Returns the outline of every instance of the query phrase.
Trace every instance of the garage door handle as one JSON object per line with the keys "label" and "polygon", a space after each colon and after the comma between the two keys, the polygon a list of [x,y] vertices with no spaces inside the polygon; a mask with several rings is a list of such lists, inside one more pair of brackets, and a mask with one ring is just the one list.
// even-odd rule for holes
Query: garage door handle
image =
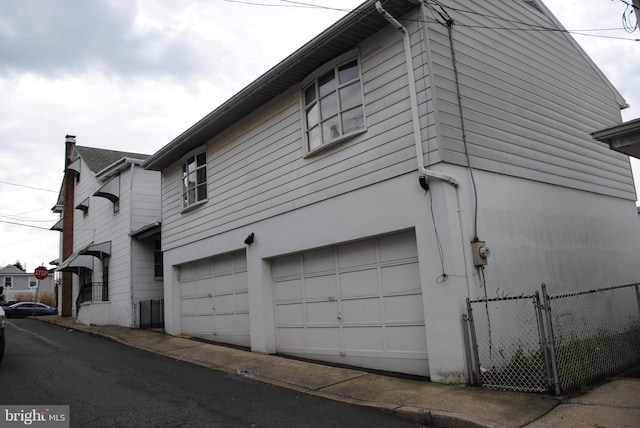
{"label": "garage door handle", "polygon": [[342,320],[342,317],[340,313],[337,317],[338,320]]}

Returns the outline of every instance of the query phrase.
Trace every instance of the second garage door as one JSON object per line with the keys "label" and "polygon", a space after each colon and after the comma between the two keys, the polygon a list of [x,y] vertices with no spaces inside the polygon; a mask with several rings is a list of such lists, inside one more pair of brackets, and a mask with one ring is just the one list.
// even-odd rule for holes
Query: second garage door
{"label": "second garage door", "polygon": [[180,266],[179,274],[180,290],[181,329],[183,334],[226,343],[246,346],[250,346],[249,323],[249,307],[246,256],[245,250],[233,253],[227,254],[184,264]]}
{"label": "second garage door", "polygon": [[278,352],[362,367],[428,376],[427,346],[415,234],[413,230],[275,259],[272,264],[275,298],[276,328],[276,346]]}

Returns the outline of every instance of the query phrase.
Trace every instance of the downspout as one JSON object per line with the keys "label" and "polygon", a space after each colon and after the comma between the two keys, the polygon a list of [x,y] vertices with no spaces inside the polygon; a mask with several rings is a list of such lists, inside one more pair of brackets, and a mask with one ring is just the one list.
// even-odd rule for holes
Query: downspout
{"label": "downspout", "polygon": [[459,182],[454,178],[445,174],[425,168],[422,142],[420,128],[416,86],[415,85],[414,68],[411,50],[410,37],[408,30],[386,10],[383,7],[379,0],[375,4],[377,12],[381,14],[391,25],[403,34],[404,49],[406,59],[413,127],[414,140],[418,167],[418,171],[425,176],[443,181],[451,185],[455,188],[458,218],[462,248],[462,253],[467,291],[467,295],[470,296],[470,282],[467,259],[465,235],[463,225]]}
{"label": "downspout", "polygon": [[412,116],[414,140],[418,167],[418,171],[425,176],[437,179],[448,183],[456,188],[460,185],[456,179],[448,175],[435,171],[427,169],[425,167],[422,142],[420,129],[417,96],[414,73],[413,61],[411,51],[410,36],[405,27],[388,12],[383,7],[380,1],[377,1],[375,5],[378,12],[395,28],[403,33],[404,48],[406,60],[409,84],[410,100]]}
{"label": "downspout", "polygon": [[[133,254],[134,250],[133,242],[134,238],[129,235],[129,243],[130,249],[129,260],[129,274],[130,290],[131,314],[132,317],[131,322],[131,326],[135,328],[136,327],[135,312],[134,293],[133,282],[133,268],[134,258]],[[130,192],[129,215],[129,220],[130,224],[129,229],[131,232],[133,229],[133,221],[134,209],[133,205],[134,197],[133,192],[134,188],[134,184],[135,162],[131,162],[130,171]]]}

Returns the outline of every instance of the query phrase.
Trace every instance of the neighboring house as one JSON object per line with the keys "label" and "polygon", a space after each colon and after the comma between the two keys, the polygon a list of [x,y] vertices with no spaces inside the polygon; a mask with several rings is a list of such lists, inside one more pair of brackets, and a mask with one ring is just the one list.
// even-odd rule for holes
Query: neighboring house
{"label": "neighboring house", "polygon": [[541,2],[528,0],[474,2],[386,0],[366,2],[274,67],[146,160],[143,167],[162,172],[162,249],[164,258],[165,328],[170,335],[184,334],[244,346],[258,352],[290,354],[324,361],[426,376],[437,382],[461,382],[467,377],[463,320],[466,298],[534,293],[544,281],[551,292],[586,289],[639,280],[636,198],[629,159],[589,137],[592,131],[620,123],[620,109],[627,106],[621,96]]}
{"label": "neighboring house", "polygon": [[61,214],[60,220],[51,229],[61,231],[61,262],[56,270],[61,273],[60,301],[62,316],[74,316],[82,324],[138,326],[137,304],[140,300],[163,297],[159,226],[160,214],[160,173],[142,170],[141,165],[148,155],[93,148],[75,145],[75,136],[67,136],[66,143],[65,174],[59,199],[53,211]]}
{"label": "neighboring house", "polygon": [[632,120],[604,129],[596,131],[591,133],[592,137],[597,140],[608,144],[611,149],[635,158],[640,159],[640,118]]}
{"label": "neighboring house", "polygon": [[18,294],[23,293],[30,293],[35,296],[36,291],[39,295],[44,292],[53,292],[54,288],[53,271],[50,271],[50,275],[43,280],[37,280],[33,273],[25,272],[18,268],[12,265],[8,265],[0,269],[0,296],[4,296],[5,302],[15,302]]}

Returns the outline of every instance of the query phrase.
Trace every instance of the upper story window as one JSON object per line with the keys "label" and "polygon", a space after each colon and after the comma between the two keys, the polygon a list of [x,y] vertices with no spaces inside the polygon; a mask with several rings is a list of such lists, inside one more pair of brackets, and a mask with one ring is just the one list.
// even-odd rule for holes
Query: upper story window
{"label": "upper story window", "polygon": [[195,155],[189,156],[183,164],[182,175],[183,180],[182,187],[183,208],[189,207],[207,199],[206,151]]}
{"label": "upper story window", "polygon": [[311,153],[365,131],[366,127],[360,66],[356,52],[351,52],[338,58],[304,81],[302,86],[303,124],[305,134],[306,154]]}
{"label": "upper story window", "polygon": [[5,277],[4,280],[4,287],[7,288],[12,288],[13,284],[12,277]]}

